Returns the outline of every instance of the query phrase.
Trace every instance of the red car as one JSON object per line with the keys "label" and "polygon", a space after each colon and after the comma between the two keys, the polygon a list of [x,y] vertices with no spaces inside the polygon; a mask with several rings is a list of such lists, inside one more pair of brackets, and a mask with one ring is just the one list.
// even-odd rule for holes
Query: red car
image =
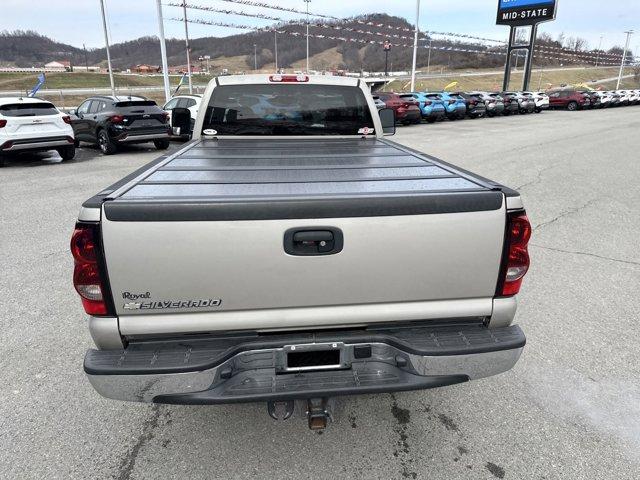
{"label": "red car", "polygon": [[549,100],[551,108],[566,108],[567,110],[574,111],[580,109],[591,107],[591,99],[589,95],[583,91],[580,91],[572,89],[563,89],[561,90],[556,90],[548,92]]}
{"label": "red car", "polygon": [[397,94],[384,92],[377,92],[373,99],[378,98],[384,102],[387,108],[390,108],[394,110],[397,122],[407,125],[412,123],[417,124],[421,123],[422,117],[418,102],[412,99],[402,98]]}

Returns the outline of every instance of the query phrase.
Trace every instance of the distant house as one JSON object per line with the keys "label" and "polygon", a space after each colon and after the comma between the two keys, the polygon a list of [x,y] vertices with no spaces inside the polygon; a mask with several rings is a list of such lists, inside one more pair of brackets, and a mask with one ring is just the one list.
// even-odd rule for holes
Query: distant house
{"label": "distant house", "polygon": [[161,72],[161,67],[156,65],[140,64],[138,64],[131,68],[130,70],[135,73],[144,74],[157,73]]}
{"label": "distant house", "polygon": [[48,63],[44,65],[45,71],[55,72],[56,71],[63,72],[67,71],[69,72],[74,70],[69,60],[60,60],[58,61],[53,61]]}

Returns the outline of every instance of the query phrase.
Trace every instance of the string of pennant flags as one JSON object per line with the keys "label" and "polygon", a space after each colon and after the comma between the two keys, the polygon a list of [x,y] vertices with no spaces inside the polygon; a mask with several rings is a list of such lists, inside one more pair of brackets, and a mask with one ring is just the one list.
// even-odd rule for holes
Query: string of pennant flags
{"label": "string of pennant flags", "polygon": [[[292,13],[307,15],[307,12],[293,8],[286,7],[249,0],[220,0],[225,2],[268,9]],[[308,12],[308,16],[317,17],[331,19],[336,20],[340,20],[340,18],[328,15],[314,13]],[[182,2],[178,5],[182,7]]]}
{"label": "string of pennant flags", "polygon": [[[296,37],[304,37],[307,33],[287,30],[284,26],[274,27],[258,27],[240,24],[207,20],[195,18],[186,20],[190,23],[212,26],[249,30],[260,32],[275,32]],[[420,45],[419,48],[447,52],[456,52],[498,56],[503,56],[507,53],[503,47],[488,47],[494,50],[484,50],[474,49],[457,46],[434,46]],[[363,45],[385,45],[384,41],[380,40],[356,38],[341,36],[318,34],[314,34],[310,33],[308,37],[321,39],[325,39],[350,43],[357,43]],[[565,61],[587,61],[574,55],[560,54],[565,58],[559,57],[557,53],[545,51],[545,47],[539,46],[534,56],[537,58],[541,58]],[[393,43],[389,42],[392,47],[401,48],[413,48],[412,43]],[[616,64],[603,61],[598,65],[607,66]],[[184,18],[169,18],[174,21],[185,22]]]}
{"label": "string of pennant flags", "polygon": [[[568,58],[574,58],[604,65],[606,59],[618,61],[622,60],[622,55],[602,52],[579,52],[561,47],[557,47],[545,45],[535,45],[541,50]],[[226,10],[200,5],[187,4],[186,7],[192,9],[234,15],[277,21],[290,26],[304,26],[307,24],[292,20],[287,20],[282,18],[264,14],[230,10]],[[308,23],[312,27],[343,31],[365,35],[389,38],[413,42],[413,38],[397,34],[367,30],[357,28],[324,23],[316,21]],[[508,42],[498,40],[453,32],[427,31],[420,32],[432,35],[486,41],[499,43],[504,48]],[[260,7],[296,13],[306,13],[298,10],[275,6],[249,0],[222,0],[227,2]],[[378,28],[382,28],[393,31],[414,32],[411,28],[355,19],[358,24]],[[488,46],[484,44],[472,43],[475,46],[486,48],[501,48],[496,46]],[[169,2],[167,6],[182,7],[183,3]],[[428,37],[422,37],[418,39],[424,41],[433,40]],[[336,19],[338,18],[324,15],[313,15],[328,18]],[[313,38],[331,38],[328,36],[316,36]],[[253,27],[243,26],[237,28],[246,27],[259,30]],[[406,46],[403,44],[397,44],[393,46]]]}
{"label": "string of pennant flags", "polygon": [[[221,9],[213,7],[204,6],[187,4],[186,7],[189,9],[204,11],[215,13],[219,13],[227,15],[233,15],[250,17],[273,21],[283,22],[286,21],[282,18],[260,13],[252,13],[241,11],[226,9]],[[183,8],[183,3],[169,2],[164,4],[164,5],[172,7],[178,7]]]}

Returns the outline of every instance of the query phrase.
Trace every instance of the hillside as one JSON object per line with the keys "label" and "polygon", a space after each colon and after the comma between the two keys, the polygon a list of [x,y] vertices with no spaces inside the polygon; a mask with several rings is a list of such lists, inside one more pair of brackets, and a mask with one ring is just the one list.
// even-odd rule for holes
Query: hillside
{"label": "hillside", "polygon": [[[389,38],[392,42],[406,45],[393,47],[389,54],[389,69],[393,71],[410,70],[412,58],[411,32],[412,25],[402,18],[383,14],[369,14],[356,17],[327,22],[325,28],[312,24],[310,30],[310,68],[315,70],[344,69],[351,71],[384,71],[385,58],[382,46],[376,43],[385,39],[381,32],[392,33],[404,38]],[[211,57],[210,65],[214,73],[226,68],[233,72],[252,70],[254,63],[254,44],[259,46],[257,61],[258,69],[274,67],[274,35],[272,31],[256,32],[252,31],[224,37],[206,37],[191,40],[192,59],[207,55]],[[0,32],[0,66],[37,67],[54,60],[70,60],[75,65],[85,65],[85,53],[83,49],[55,41],[32,31]],[[448,70],[502,67],[504,63],[504,55],[499,47],[482,45],[473,40],[456,41],[436,36],[430,40],[432,47],[430,65],[441,66]],[[112,45],[111,54],[114,70],[125,70],[137,64],[161,65],[159,44],[157,37],[142,37],[137,39]],[[305,27],[302,22],[277,24],[278,30],[286,32],[278,34],[278,67],[299,69],[304,65],[306,50],[304,38]],[[567,53],[567,48],[593,59],[594,51],[585,52],[583,43],[559,37],[556,41],[547,34],[540,34],[537,45],[547,48],[546,53],[536,55],[535,64],[539,66],[579,65],[581,61]],[[166,43],[169,65],[185,65],[184,39],[168,39]],[[89,65],[106,65],[106,50],[102,48],[89,50],[86,54]],[[423,39],[418,50],[417,64],[420,69],[426,67],[428,59],[427,41]],[[602,54],[622,54],[622,49],[616,47]],[[565,50],[562,58],[547,52],[559,51],[562,46]],[[386,26],[365,26],[365,21]],[[471,51],[456,51],[452,49],[467,49]],[[351,39],[346,41],[338,37]]]}

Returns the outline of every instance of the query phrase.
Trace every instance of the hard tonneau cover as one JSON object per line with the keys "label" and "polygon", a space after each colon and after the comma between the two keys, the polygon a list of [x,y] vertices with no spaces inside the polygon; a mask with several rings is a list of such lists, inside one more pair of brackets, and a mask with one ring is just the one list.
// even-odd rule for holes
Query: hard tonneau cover
{"label": "hard tonneau cover", "polygon": [[142,169],[125,182],[120,182],[88,202],[84,206],[94,206],[105,198],[105,216],[111,221],[248,220],[283,218],[319,218],[418,214],[494,210],[500,208],[503,200],[503,187],[439,161],[383,139],[321,139],[304,140],[228,139],[194,141],[180,151]]}

